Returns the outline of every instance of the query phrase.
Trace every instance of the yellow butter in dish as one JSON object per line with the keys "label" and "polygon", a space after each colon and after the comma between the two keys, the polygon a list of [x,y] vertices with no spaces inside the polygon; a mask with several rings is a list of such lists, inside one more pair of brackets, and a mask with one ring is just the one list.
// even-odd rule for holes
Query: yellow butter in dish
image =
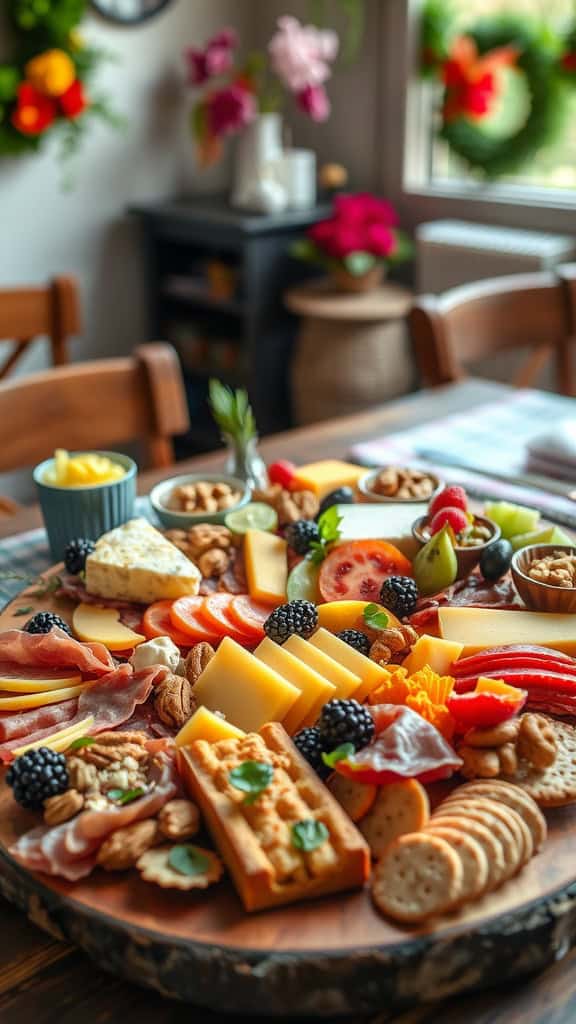
{"label": "yellow butter in dish", "polygon": [[52,463],[46,469],[43,482],[51,486],[64,487],[84,487],[113,482],[124,477],[126,472],[125,468],[108,457],[97,453],[83,453],[72,455],[65,449],[56,449]]}

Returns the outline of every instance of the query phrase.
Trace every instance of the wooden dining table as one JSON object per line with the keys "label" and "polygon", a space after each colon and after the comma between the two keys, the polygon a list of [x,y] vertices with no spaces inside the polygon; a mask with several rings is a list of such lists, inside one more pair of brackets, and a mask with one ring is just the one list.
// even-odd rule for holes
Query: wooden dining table
{"label": "wooden dining table", "polygon": [[[231,1024],[234,1017],[174,1002],[157,993],[108,975],[60,936],[42,930],[49,927],[40,914],[33,922],[0,898],[0,1024],[79,1024],[109,1024],[120,1021],[126,1024],[179,1024],[193,1020],[216,1024]],[[435,1024],[440,1021],[454,1024],[572,1024],[576,1019],[576,949],[541,973],[503,987],[454,998],[439,988],[437,1002],[390,1015],[384,1005],[376,1015],[344,1018],[346,1024]],[[287,457],[300,462],[326,457],[343,457],[354,442],[372,439],[501,399],[511,393],[507,386],[476,380],[471,380],[430,391],[417,393],[364,413],[299,429],[264,439],[260,445],[266,461]],[[11,516],[0,517],[0,539],[42,525],[38,509],[30,506]],[[180,472],[221,466],[222,452],[193,458],[179,464]],[[156,481],[167,474],[166,470],[140,473],[140,491],[145,494]],[[291,994],[286,993],[286,1008],[289,1015]]]}

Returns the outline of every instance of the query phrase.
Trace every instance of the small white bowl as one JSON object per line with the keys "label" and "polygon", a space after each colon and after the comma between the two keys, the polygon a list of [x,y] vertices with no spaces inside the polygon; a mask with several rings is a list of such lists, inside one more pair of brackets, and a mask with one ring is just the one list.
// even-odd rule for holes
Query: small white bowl
{"label": "small white bowl", "polygon": [[384,503],[415,504],[428,503],[443,485],[443,483],[435,473],[424,470],[420,470],[424,475],[430,478],[433,483],[433,489],[431,494],[427,497],[399,498],[395,496],[388,496],[377,493],[372,488],[373,483],[378,476],[392,465],[388,466],[382,466],[370,471],[358,481],[358,489],[361,495],[363,501],[368,501],[372,503]]}
{"label": "small white bowl", "polygon": [[[184,529],[202,522],[223,524],[228,513],[239,508],[244,505],[250,500],[251,492],[250,485],[239,479],[223,473],[194,473],[181,475],[169,478],[156,485],[149,494],[149,499],[156,515],[165,527],[171,529]],[[241,496],[237,503],[225,509],[214,512],[199,511],[195,512],[180,511],[168,508],[165,502],[174,489],[180,486],[196,484],[201,482],[214,483],[225,483],[233,490],[238,491]]]}

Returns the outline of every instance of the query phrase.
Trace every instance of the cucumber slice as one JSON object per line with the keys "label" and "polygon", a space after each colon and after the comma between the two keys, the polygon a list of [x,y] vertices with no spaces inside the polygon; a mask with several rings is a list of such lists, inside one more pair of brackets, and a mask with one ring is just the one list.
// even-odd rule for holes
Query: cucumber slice
{"label": "cucumber slice", "polygon": [[292,570],[289,575],[287,583],[287,595],[288,601],[300,599],[307,600],[317,604],[320,599],[317,582],[318,580],[319,566],[313,564],[308,558],[304,558]]}

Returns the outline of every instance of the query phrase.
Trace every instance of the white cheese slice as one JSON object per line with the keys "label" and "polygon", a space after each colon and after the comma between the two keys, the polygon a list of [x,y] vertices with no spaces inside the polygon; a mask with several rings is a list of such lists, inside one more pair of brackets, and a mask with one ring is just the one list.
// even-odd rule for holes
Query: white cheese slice
{"label": "white cheese slice", "polygon": [[375,539],[386,540],[398,547],[407,557],[412,558],[421,546],[412,536],[412,526],[415,520],[427,514],[427,503],[367,503],[337,505],[338,514],[343,518],[340,524],[340,541]]}
{"label": "white cheese slice", "polygon": [[86,587],[89,593],[102,598],[133,601],[147,604],[157,600],[177,598],[181,596],[198,594],[201,578],[198,568],[144,518],[136,518],[105,534],[97,541],[95,551],[86,559]]}

